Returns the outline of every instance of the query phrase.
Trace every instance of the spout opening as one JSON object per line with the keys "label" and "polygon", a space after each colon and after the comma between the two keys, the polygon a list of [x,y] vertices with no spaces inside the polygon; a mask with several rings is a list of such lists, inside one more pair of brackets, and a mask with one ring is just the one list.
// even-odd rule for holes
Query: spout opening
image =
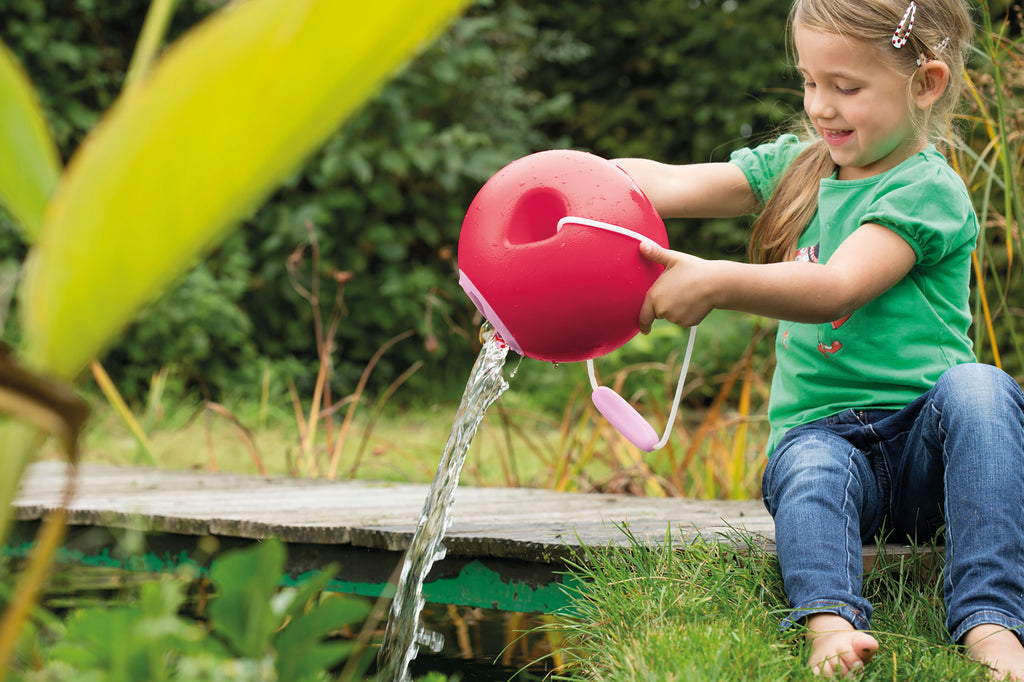
{"label": "spout opening", "polygon": [[514,351],[520,355],[525,355],[520,344],[488,302],[486,298],[464,272],[460,268],[459,273],[459,283],[471,301],[484,318],[489,321],[503,341]]}

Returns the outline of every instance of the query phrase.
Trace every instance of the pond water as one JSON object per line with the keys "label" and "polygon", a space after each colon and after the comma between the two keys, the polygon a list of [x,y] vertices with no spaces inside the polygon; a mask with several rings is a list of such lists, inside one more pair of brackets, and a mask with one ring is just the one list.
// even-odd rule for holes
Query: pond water
{"label": "pond water", "polygon": [[440,672],[450,676],[459,675],[463,681],[504,682],[513,679],[520,682],[542,681],[554,668],[550,656],[554,646],[543,628],[551,618],[540,615],[427,603],[421,617],[424,625],[443,635],[445,643],[439,652],[422,651],[410,664],[409,672],[413,678],[432,672]]}

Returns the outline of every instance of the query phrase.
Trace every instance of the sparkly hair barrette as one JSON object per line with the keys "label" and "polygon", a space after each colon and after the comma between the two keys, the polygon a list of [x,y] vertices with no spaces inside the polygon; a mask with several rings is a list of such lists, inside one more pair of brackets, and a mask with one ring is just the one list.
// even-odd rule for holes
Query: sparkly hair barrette
{"label": "sparkly hair barrette", "polygon": [[[916,16],[917,3],[912,0],[892,36],[892,46],[899,49],[905,46],[913,29]],[[946,37],[932,49],[933,54],[937,55],[948,46],[950,39]],[[920,52],[916,61],[919,67],[931,60],[926,54]]]}
{"label": "sparkly hair barrette", "polygon": [[892,45],[897,49],[901,48],[905,45],[912,30],[916,15],[916,2],[911,1],[901,20],[892,36]]}

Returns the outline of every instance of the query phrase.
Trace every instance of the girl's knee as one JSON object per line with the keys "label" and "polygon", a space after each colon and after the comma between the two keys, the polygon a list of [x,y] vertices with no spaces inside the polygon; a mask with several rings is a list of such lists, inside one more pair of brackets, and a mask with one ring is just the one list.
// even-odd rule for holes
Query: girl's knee
{"label": "girl's knee", "polygon": [[990,418],[996,415],[1024,415],[1024,393],[1015,380],[1002,370],[994,366],[980,363],[966,363],[949,368],[939,379],[935,386],[936,398],[946,405],[962,411],[975,418]]}

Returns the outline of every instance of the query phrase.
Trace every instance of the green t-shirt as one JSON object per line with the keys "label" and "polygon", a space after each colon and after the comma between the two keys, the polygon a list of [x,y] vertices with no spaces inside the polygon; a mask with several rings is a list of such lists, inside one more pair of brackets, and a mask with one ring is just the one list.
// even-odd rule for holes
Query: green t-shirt
{"label": "green t-shirt", "polygon": [[[820,180],[817,213],[798,241],[797,260],[826,263],[838,246],[862,224],[875,223],[893,230],[912,247],[917,257],[912,270],[893,287],[846,318],[822,325],[781,321],[776,338],[777,363],[769,403],[770,438],[767,451],[770,455],[787,429],[853,408],[899,409],[932,387],[946,368],[975,360],[968,332],[971,321],[968,297],[972,254],[980,228],[964,183],[932,145],[889,171],[866,179],[841,181],[834,177]],[[741,167],[759,200],[766,201],[788,164],[807,146],[792,135],[784,135],[774,142],[733,153],[731,162]]]}

